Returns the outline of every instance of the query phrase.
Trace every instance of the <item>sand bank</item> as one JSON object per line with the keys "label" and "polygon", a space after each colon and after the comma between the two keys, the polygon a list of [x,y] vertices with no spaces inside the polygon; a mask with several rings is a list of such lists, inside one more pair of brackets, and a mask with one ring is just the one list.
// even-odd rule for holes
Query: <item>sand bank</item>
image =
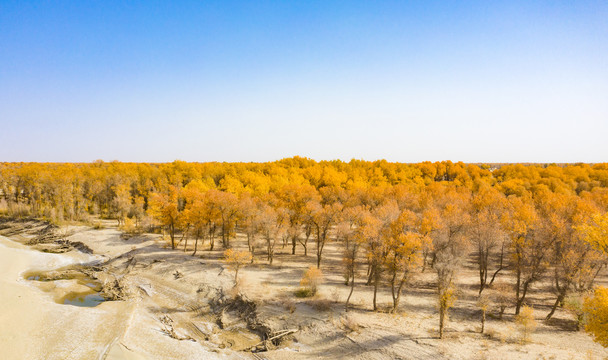
{"label": "sand bank", "polygon": [[3,359],[97,359],[105,357],[113,359],[142,359],[126,349],[119,347],[117,340],[124,331],[125,322],[121,320],[129,315],[131,305],[125,302],[107,302],[93,308],[84,308],[56,303],[50,293],[43,291],[34,282],[23,279],[24,272],[35,270],[51,270],[74,264],[91,262],[101,258],[75,251],[62,254],[52,254],[39,252],[0,236],[0,347]]}

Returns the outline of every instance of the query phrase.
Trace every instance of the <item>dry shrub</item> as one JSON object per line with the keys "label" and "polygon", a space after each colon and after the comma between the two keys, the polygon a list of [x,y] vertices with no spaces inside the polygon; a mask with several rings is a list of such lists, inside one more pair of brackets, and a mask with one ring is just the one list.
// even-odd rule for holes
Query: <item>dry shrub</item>
{"label": "dry shrub", "polygon": [[130,239],[132,237],[137,236],[142,234],[143,232],[141,228],[137,226],[134,220],[130,218],[125,218],[123,223],[119,228],[122,232],[121,237],[126,240]]}
{"label": "dry shrub", "polygon": [[442,339],[445,325],[448,315],[448,311],[454,304],[457,298],[456,292],[453,287],[449,286],[450,287],[440,287],[438,292],[439,298],[439,313],[440,317],[439,336]]}
{"label": "dry shrub", "polygon": [[298,288],[294,293],[295,296],[299,298],[301,298],[312,297],[313,295],[310,289],[302,288]]}
{"label": "dry shrub", "polygon": [[226,291],[227,296],[230,298],[235,298],[241,294],[242,288],[242,281],[238,281],[240,282],[234,286]]}
{"label": "dry shrub", "polygon": [[333,288],[331,292],[331,298],[334,303],[338,303],[340,299],[340,295],[338,290],[337,288]]}
{"label": "dry shrub", "polygon": [[608,288],[604,287],[597,287],[594,292],[585,298],[583,304],[583,310],[585,314],[585,330],[593,336],[595,341],[605,347],[608,347],[608,328],[606,325],[608,322]]}
{"label": "dry shrub", "polygon": [[359,331],[360,326],[359,324],[352,316],[346,315],[347,316],[343,316],[339,319],[342,325],[347,332],[355,332]]}
{"label": "dry shrub", "polygon": [[0,202],[0,216],[7,216],[8,214],[8,209],[7,205],[3,202]]}
{"label": "dry shrub", "polygon": [[245,294],[247,287],[248,289],[248,284],[249,278],[247,277],[240,276],[237,283],[231,288],[225,291],[229,298],[235,298],[240,296],[244,296],[244,292]]}
{"label": "dry shrub", "polygon": [[564,303],[564,308],[575,317],[576,321],[576,329],[579,330],[583,327],[584,323],[584,316],[583,305],[585,296],[589,295],[585,293],[576,293],[570,295],[565,298]]}
{"label": "dry shrub", "polygon": [[313,299],[315,300],[310,300],[306,303],[310,306],[315,310],[323,312],[331,310],[332,306],[332,302],[330,300],[324,299]]}
{"label": "dry shrub", "polygon": [[313,266],[311,266],[304,274],[300,282],[300,286],[304,288],[309,288],[314,296],[317,293],[318,287],[321,284],[323,277],[321,270]]}
{"label": "dry shrub", "polygon": [[93,225],[93,229],[98,230],[104,229],[104,227],[102,223],[100,222],[102,221],[96,221]]}
{"label": "dry shrub", "polygon": [[490,306],[491,302],[490,297],[485,294],[482,293],[479,297],[476,305],[481,311],[481,331],[479,331],[483,334],[485,329],[486,315],[487,311]]}
{"label": "dry shrub", "polygon": [[489,358],[488,354],[488,350],[487,349],[483,349],[478,352],[478,356],[477,359],[482,360],[488,360]]}
{"label": "dry shrub", "polygon": [[[7,208],[7,212],[10,216],[20,218],[26,217],[30,215],[31,213],[29,206],[28,206],[24,204],[13,204],[13,205]],[[53,216],[52,220],[56,221],[63,220],[63,217],[60,218],[56,216]]]}
{"label": "dry shrub", "polygon": [[295,293],[296,297],[311,297],[317,294],[318,287],[322,281],[323,277],[321,270],[313,266],[311,266],[304,274],[300,282],[300,287]]}
{"label": "dry shrub", "polygon": [[135,223],[132,219],[128,218],[124,218],[124,219],[123,223],[119,226],[119,229],[125,232],[131,233],[131,232],[135,231],[136,225],[135,227]]}
{"label": "dry shrub", "polygon": [[534,312],[532,307],[526,306],[522,306],[520,313],[516,317],[516,322],[520,328],[521,338],[522,343],[526,343],[530,341],[530,337],[537,327],[537,323],[534,317]]}
{"label": "dry shrub", "polygon": [[498,306],[499,310],[499,319],[502,319],[505,309],[512,304],[511,296],[512,290],[512,286],[505,283],[498,283],[493,285],[491,291],[491,298],[492,302]]}
{"label": "dry shrub", "polygon": [[289,299],[285,299],[283,302],[283,305],[285,309],[289,311],[290,314],[294,313],[297,307],[296,308],[296,304],[293,300]]}
{"label": "dry shrub", "polygon": [[503,333],[495,329],[489,328],[491,329],[489,329],[485,331],[485,335],[486,335],[491,339],[500,341],[502,343],[506,343],[507,339],[506,335]]}

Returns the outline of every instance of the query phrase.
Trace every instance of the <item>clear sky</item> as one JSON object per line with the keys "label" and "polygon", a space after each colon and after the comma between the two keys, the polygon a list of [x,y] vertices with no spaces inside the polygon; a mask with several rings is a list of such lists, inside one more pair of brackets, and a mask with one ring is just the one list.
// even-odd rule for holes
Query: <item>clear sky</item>
{"label": "clear sky", "polygon": [[225,1],[0,1],[0,161],[81,161],[106,160],[164,162],[179,159],[189,161],[268,161],[298,155],[318,159],[358,159],[409,162],[445,160],[472,162],[608,162],[608,1]]}

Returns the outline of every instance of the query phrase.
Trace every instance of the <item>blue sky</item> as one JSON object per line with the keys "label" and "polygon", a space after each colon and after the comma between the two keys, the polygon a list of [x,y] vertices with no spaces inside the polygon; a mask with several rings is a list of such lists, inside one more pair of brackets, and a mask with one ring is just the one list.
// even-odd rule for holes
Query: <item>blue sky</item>
{"label": "blue sky", "polygon": [[273,1],[164,2],[148,1],[0,1],[0,161],[79,161],[108,160],[162,162],[178,159],[189,161],[267,161],[298,155],[318,159],[357,159],[409,162],[445,160],[472,162],[608,162],[608,3],[604,1],[448,1]]}

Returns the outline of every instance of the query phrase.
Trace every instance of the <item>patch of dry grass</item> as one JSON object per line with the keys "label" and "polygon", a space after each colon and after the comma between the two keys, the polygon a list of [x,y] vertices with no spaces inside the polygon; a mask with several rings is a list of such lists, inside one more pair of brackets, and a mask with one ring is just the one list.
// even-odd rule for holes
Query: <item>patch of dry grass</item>
{"label": "patch of dry grass", "polygon": [[313,299],[306,301],[306,305],[307,304],[317,311],[324,312],[331,310],[332,306],[332,301],[331,301],[327,299],[322,299],[318,298],[320,299]]}

